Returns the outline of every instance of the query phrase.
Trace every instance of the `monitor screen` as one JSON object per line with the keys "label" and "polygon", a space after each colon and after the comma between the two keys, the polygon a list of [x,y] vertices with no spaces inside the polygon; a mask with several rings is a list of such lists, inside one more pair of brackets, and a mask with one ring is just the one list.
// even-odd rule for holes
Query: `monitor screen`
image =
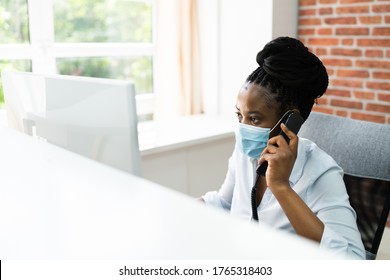
{"label": "monitor screen", "polygon": [[133,83],[127,81],[108,79],[60,75],[47,75],[7,70],[2,72],[2,78],[7,116],[9,126],[56,145],[111,166],[140,176],[140,155],[138,142],[137,119],[135,100],[135,91]]}

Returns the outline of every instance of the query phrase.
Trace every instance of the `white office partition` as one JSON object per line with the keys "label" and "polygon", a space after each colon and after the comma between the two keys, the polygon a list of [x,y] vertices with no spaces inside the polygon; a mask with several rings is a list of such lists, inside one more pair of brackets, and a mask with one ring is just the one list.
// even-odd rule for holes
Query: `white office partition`
{"label": "white office partition", "polygon": [[111,166],[136,175],[140,175],[140,158],[137,127],[137,116],[135,102],[135,91],[134,86],[131,82],[118,80],[60,75],[43,75],[23,72],[5,71],[2,75],[5,97],[5,102],[9,125],[14,128],[74,152]]}

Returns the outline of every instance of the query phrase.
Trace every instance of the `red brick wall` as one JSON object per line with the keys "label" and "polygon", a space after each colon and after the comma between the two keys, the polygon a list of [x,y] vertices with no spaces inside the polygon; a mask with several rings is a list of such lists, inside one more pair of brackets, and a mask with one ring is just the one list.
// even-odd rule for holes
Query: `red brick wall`
{"label": "red brick wall", "polygon": [[314,105],[314,110],[326,113],[375,122],[390,124],[390,0],[300,0],[298,31],[299,39],[324,62],[329,75],[330,81],[326,94],[318,100],[318,105]]}

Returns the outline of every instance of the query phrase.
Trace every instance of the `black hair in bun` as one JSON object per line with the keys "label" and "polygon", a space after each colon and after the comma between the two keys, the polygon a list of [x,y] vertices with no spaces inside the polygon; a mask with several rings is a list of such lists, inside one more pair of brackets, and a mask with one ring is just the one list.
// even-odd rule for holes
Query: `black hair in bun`
{"label": "black hair in bun", "polygon": [[281,103],[281,110],[284,111],[288,108],[293,107],[297,107],[300,111],[303,118],[307,120],[315,100],[323,95],[328,86],[328,75],[323,63],[298,40],[290,37],[279,37],[266,44],[264,48],[257,55],[256,60],[259,66],[247,79],[248,82],[252,82],[269,89],[275,96],[276,101]]}

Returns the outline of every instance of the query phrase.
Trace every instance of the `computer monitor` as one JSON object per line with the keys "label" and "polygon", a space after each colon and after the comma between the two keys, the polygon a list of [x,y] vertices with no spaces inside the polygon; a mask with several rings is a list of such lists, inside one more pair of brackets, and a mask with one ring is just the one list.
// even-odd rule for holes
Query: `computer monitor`
{"label": "computer monitor", "polygon": [[139,176],[141,175],[139,146],[138,142],[137,119],[135,100],[135,91],[133,83],[127,81],[108,79],[61,75],[45,75],[33,73],[5,70],[2,75],[6,111],[9,126],[56,145],[111,166]]}

